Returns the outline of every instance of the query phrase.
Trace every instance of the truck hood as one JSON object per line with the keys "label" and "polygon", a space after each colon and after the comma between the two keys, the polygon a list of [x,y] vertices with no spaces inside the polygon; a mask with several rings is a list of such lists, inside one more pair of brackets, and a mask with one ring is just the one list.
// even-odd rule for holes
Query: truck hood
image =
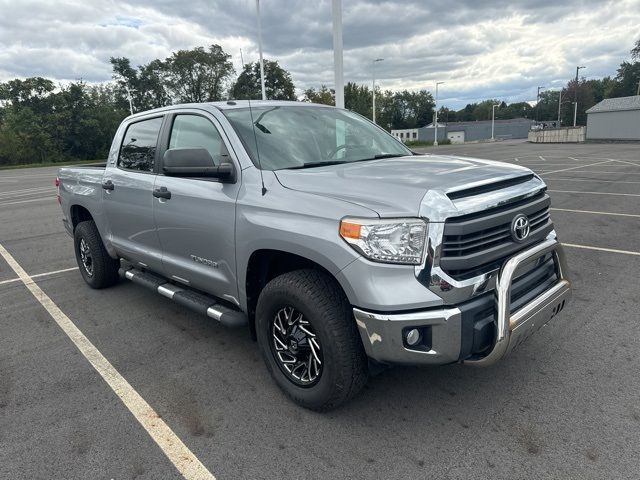
{"label": "truck hood", "polygon": [[421,201],[428,192],[437,192],[444,196],[449,193],[527,175],[532,173],[528,168],[503,163],[473,158],[439,155],[418,155],[404,157],[366,161],[305,169],[285,170],[274,171],[278,179],[285,188],[341,199],[374,210],[380,217],[407,216],[416,216],[419,212]]}

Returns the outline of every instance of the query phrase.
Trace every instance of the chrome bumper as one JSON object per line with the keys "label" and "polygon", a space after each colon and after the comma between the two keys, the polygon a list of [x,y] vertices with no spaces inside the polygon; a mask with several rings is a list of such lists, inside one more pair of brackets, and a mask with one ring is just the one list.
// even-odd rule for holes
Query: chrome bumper
{"label": "chrome bumper", "polygon": [[[495,289],[497,314],[495,336],[492,348],[484,357],[465,360],[464,362],[476,366],[488,366],[496,363],[552,319],[564,306],[571,294],[570,282],[567,278],[566,260],[560,243],[554,238],[550,238],[514,256],[506,262],[499,273]],[[354,314],[366,352],[370,358],[383,363],[418,364],[444,364],[458,361],[461,349],[461,312],[457,307],[402,314],[367,312],[354,307]],[[518,269],[549,253],[553,253],[558,279],[557,283],[540,295],[514,312],[510,313],[511,288],[514,277]],[[409,349],[403,342],[403,330],[407,328],[430,326],[432,334],[431,351]]]}

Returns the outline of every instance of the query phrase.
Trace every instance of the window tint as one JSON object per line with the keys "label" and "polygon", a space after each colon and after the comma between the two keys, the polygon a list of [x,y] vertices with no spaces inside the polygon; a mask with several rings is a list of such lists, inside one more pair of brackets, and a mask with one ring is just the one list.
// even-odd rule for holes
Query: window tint
{"label": "window tint", "polygon": [[120,152],[118,163],[119,167],[131,170],[136,170],[146,172],[152,172],[154,167],[157,140],[162,122],[162,117],[152,119],[134,123],[129,126],[125,134]]}
{"label": "window tint", "polygon": [[169,148],[204,148],[209,152],[216,165],[221,164],[221,157],[226,154],[226,149],[217,129],[209,120],[204,117],[196,115],[179,115],[174,118],[170,139]]}

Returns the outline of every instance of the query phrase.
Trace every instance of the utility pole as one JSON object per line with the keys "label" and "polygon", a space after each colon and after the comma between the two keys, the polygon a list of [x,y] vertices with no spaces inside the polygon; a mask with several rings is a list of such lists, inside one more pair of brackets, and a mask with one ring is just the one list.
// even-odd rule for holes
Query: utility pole
{"label": "utility pole", "polygon": [[437,135],[438,129],[438,87],[440,84],[444,84],[446,82],[436,82],[435,106],[435,112],[434,133],[434,146],[438,146],[438,133]]}
{"label": "utility pole", "polygon": [[538,123],[539,119],[539,106],[540,90],[546,88],[543,86],[538,86],[537,89],[536,111],[536,123]]}
{"label": "utility pole", "polygon": [[343,67],[343,52],[342,29],[342,0],[332,0],[333,26],[334,67],[335,89],[335,105],[339,108],[344,108],[344,90]]}
{"label": "utility pole", "polygon": [[262,32],[261,28],[260,7],[259,0],[256,0],[257,19],[258,27],[258,34],[259,54],[260,66],[261,80],[261,84],[262,100],[266,100],[266,94],[264,72],[263,52],[262,47]]}
{"label": "utility pole", "polygon": [[378,58],[372,61],[373,90],[372,92],[373,104],[373,112],[372,117],[373,123],[376,123],[376,102],[375,81],[375,64],[384,60],[383,58]]}
{"label": "utility pole", "polygon": [[578,96],[578,90],[579,74],[579,70],[587,67],[583,66],[577,66],[576,69],[575,85],[574,100],[574,119],[573,126],[576,127],[577,123],[577,116]]}
{"label": "utility pole", "polygon": [[492,132],[491,137],[492,141],[495,141],[494,133],[495,129],[494,130],[495,120],[495,109],[499,107],[501,105],[497,104],[494,104],[492,107],[492,126],[491,130]]}

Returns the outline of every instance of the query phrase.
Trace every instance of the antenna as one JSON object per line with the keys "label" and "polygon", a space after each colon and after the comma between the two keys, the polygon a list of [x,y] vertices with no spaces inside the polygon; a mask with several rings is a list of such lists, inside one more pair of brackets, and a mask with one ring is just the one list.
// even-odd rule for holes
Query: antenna
{"label": "antenna", "polygon": [[[251,104],[250,93],[248,95],[248,102],[251,121],[254,139],[256,147],[256,153],[260,172],[261,182],[262,187],[261,190],[262,196],[266,195],[267,190],[264,183],[263,171],[262,170],[257,137],[255,129],[255,125],[253,117]],[[241,58],[242,68],[244,68],[244,64],[242,52],[242,49],[240,49],[240,54]]]}

